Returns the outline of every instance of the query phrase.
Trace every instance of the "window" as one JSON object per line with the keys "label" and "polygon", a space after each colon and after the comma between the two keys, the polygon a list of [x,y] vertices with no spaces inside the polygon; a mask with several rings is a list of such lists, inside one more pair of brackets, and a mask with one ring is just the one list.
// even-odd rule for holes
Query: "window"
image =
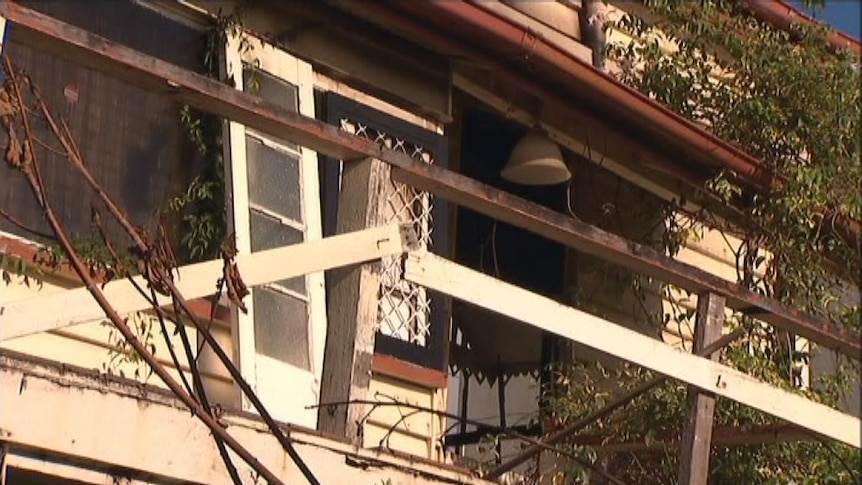
{"label": "window", "polygon": [[[18,43],[13,39],[3,44],[3,52],[28,73],[55,116],[65,119],[83,156],[94,176],[135,224],[153,229],[156,209],[167,205],[168,199],[184,191],[194,174],[198,162],[196,151],[189,141],[180,118],[181,104],[161,94],[139,88],[71,62]],[[203,68],[200,57],[205,41],[204,29],[167,17],[159,12],[130,1],[90,2],[85,8],[73,2],[53,1],[27,1],[27,6],[65,22],[184,68],[199,72]],[[36,150],[43,167],[48,192],[61,220],[69,232],[81,237],[92,233],[91,206],[101,207],[99,200],[79,174],[57,151],[59,145],[47,125],[33,121],[34,134],[51,148]],[[28,226],[43,232],[50,231],[22,176],[4,163],[0,165],[0,204]],[[108,236],[115,241],[127,241],[125,231],[105,216]],[[0,230],[27,238],[34,237],[0,217]],[[169,219],[165,223],[170,232],[176,222]],[[9,24],[7,29],[14,30],[17,26]]]}
{"label": "window", "polygon": [[[376,337],[375,352],[386,354],[429,368],[445,370],[449,320],[448,302],[445,297],[401,278],[404,257],[388,257],[383,260],[379,309],[379,329]],[[447,148],[446,139],[442,136],[331,92],[326,97],[326,121],[344,130],[380,143],[391,149],[399,150],[422,162],[446,166]],[[385,210],[386,223],[413,223],[421,247],[445,255],[448,247],[447,229],[448,221],[446,204],[426,192],[418,191],[410,186],[390,180],[387,186]],[[336,207],[339,171],[333,170],[327,173],[327,207]],[[328,210],[327,227],[334,227],[335,210]],[[326,167],[333,167],[336,163],[330,162]]]}
{"label": "window", "polygon": [[[246,301],[248,313],[238,315],[238,345],[241,371],[276,418],[312,427],[316,426],[316,411],[304,409],[317,402],[326,328],[322,274],[312,274],[254,287]],[[255,252],[321,238],[321,233],[316,154],[287,140],[276,138],[232,122],[228,124],[227,165],[230,219],[240,253]],[[228,42],[225,66],[237,87],[283,108],[314,117],[311,66],[271,46],[266,46],[251,37],[241,42],[235,38]]]}

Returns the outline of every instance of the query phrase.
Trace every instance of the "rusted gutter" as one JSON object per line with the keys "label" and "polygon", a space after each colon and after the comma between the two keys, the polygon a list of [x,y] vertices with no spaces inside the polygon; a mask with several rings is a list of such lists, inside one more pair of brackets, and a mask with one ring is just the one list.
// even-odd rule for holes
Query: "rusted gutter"
{"label": "rusted gutter", "polygon": [[[757,19],[789,32],[793,30],[794,24],[815,24],[822,25],[822,23],[804,13],[782,0],[745,0],[747,7]],[[825,40],[834,51],[839,52],[847,48],[856,56],[860,56],[862,49],[860,41],[848,35],[830,27]]]}

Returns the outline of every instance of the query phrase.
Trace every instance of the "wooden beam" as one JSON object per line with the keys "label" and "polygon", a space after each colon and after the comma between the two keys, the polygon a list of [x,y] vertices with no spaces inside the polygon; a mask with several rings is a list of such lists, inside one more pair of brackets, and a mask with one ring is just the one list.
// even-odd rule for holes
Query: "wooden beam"
{"label": "wooden beam", "polygon": [[825,319],[808,314],[688,264],[678,261],[651,248],[626,239],[579,220],[461,175],[431,165],[425,166],[418,163],[407,163],[398,158],[385,156],[384,160],[394,165],[393,179],[413,186],[496,219],[530,231],[571,248],[697,293],[708,291],[725,297],[729,307],[800,336],[804,337],[856,359],[862,357],[862,341],[859,334],[848,328],[836,325]]}
{"label": "wooden beam", "polygon": [[255,96],[125,47],[7,0],[0,0],[0,13],[13,23],[10,39],[66,59],[141,87],[165,94],[194,107],[243,124],[271,135],[288,139],[332,157],[346,159],[369,157],[379,159],[399,169],[392,172],[393,178],[494,218],[526,229],[567,246],[694,292],[709,291],[725,297],[728,306],[856,359],[862,357],[862,340],[856,332],[799,311],[694,267],[580,221],[439,167],[412,160],[408,155],[392,150],[385,150],[372,141],[341,131],[337,128],[268,103]]}
{"label": "wooden beam", "polygon": [[[31,472],[37,477],[45,477],[49,483],[67,483],[101,485],[159,485],[159,482],[127,476],[123,473],[118,471],[112,473],[106,470],[96,470],[70,460],[66,461],[54,460],[41,454],[25,449],[20,450],[11,448],[3,465],[12,470],[13,475],[22,476],[24,472]],[[3,479],[3,472],[0,470],[0,484],[4,485],[8,484]]]}
{"label": "wooden beam", "polygon": [[405,272],[405,279],[474,305],[484,308],[623,359],[699,388],[733,400],[825,436],[859,448],[862,441],[862,423],[859,419],[761,381],[725,365],[675,349],[662,342],[621,326],[533,293],[428,253],[413,253],[408,256]]}
{"label": "wooden beam", "polygon": [[[250,287],[320,271],[373,260],[406,252],[415,236],[412,228],[389,225],[249,254],[240,254],[236,260],[244,281]],[[0,341],[104,318],[104,313],[84,287],[53,294],[16,301],[0,307]],[[185,298],[192,299],[208,296],[214,293],[216,281],[222,277],[223,263],[220,259],[180,267],[177,271],[176,285]],[[128,280],[116,280],[105,285],[102,291],[120,314],[149,309],[150,305]],[[140,275],[133,279],[141,288],[146,288],[146,282]],[[170,300],[166,298],[162,301],[167,305]]]}
{"label": "wooden beam", "polygon": [[[715,398],[714,394],[699,391],[690,387],[688,398],[689,412],[682,437],[678,485],[706,485],[708,479]],[[721,337],[724,324],[725,298],[708,292],[698,295],[697,313],[694,331],[694,352],[698,352]],[[711,360],[718,361],[719,351],[708,356]]]}
{"label": "wooden beam", "polygon": [[[331,285],[328,291],[328,322],[320,396],[320,402],[344,402],[352,400],[368,400],[379,308],[380,266],[375,264],[366,264],[358,267],[340,269],[332,274]],[[337,232],[353,231],[380,223],[384,217],[385,197],[390,171],[388,165],[372,158],[345,165],[342,175],[337,218]],[[318,412],[318,428],[346,439],[357,446],[363,446],[361,423],[367,411],[365,406],[357,405],[321,407]]]}
{"label": "wooden beam", "polygon": [[[715,426],[712,433],[712,447],[733,447],[790,442],[806,442],[817,441],[817,437],[808,431],[793,425],[785,424],[769,424],[771,425]],[[653,452],[666,452],[677,449],[680,445],[681,430],[658,433],[653,440],[647,440],[645,436],[632,436],[624,441],[615,441],[607,435],[598,434],[578,435],[571,437],[567,443],[577,446],[585,446],[594,447],[600,454],[634,452],[632,453]]]}

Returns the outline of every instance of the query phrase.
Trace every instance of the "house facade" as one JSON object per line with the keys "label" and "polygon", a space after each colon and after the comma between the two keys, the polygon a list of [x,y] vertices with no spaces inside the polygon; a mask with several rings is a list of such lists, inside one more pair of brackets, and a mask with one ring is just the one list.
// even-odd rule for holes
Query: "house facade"
{"label": "house facade", "polygon": [[[210,414],[259,464],[249,463],[234,447],[229,454],[242,484],[261,480],[260,465],[288,484],[315,477],[321,483],[487,483],[475,469],[488,425],[535,437],[542,435],[542,387],[552,384],[547,366],[566,356],[605,362],[630,361],[702,389],[713,387],[717,373],[731,382],[715,392],[835,440],[859,447],[858,394],[845,410],[831,409],[691,354],[694,329],[672,319],[660,328],[640,326],[635,315],[675,304],[696,312],[697,298],[670,300],[656,290],[641,302],[618,287],[635,273],[727,300],[720,313],[758,309],[764,322],[854,357],[860,348],[859,336],[733,285],[735,242],[706,228],[673,260],[637,243],[664,227],[661,206],[726,166],[755,178],[758,161],[612,79],[613,68],[596,58],[605,34],[595,30],[595,18],[612,18],[627,7],[587,2],[234,2],[126,0],[78,5],[66,2],[4,1],[2,53],[36,85],[46,105],[65,123],[87,168],[134,225],[174,246],[179,268],[175,282],[188,304],[153,293],[164,316],[125,279],[112,280],[101,266],[101,290],[172,380],[202,383],[190,396],[209,401]],[[0,207],[13,216],[0,220],[0,244],[9,277],[0,294],[0,432],[5,480],[18,483],[235,483],[214,436],[125,341],[66,262],[51,263],[62,250],[43,236],[52,230],[21,174],[4,164]],[[122,226],[109,221],[94,230],[93,211],[107,221],[109,211],[52,137],[49,123],[33,122],[48,195],[80,254],[97,261],[100,235],[122,248],[130,244]],[[566,183],[531,186],[502,175],[518,145],[531,134],[556,148]],[[250,292],[238,300],[213,290],[227,279],[221,241],[234,239],[237,267]],[[519,452],[518,440],[506,440],[495,453],[498,464]],[[281,427],[282,438],[267,425],[256,399]],[[534,466],[556,466],[561,459],[547,451]]]}

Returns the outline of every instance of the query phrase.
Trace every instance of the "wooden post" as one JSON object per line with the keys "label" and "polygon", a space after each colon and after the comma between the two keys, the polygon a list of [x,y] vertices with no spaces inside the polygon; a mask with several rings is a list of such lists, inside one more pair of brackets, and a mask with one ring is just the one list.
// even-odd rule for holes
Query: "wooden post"
{"label": "wooden post", "polygon": [[[689,413],[682,436],[678,485],[706,485],[708,478],[715,395],[690,388],[688,390]],[[694,333],[694,349],[695,353],[721,338],[724,319],[725,298],[713,293],[704,292],[699,295]],[[718,360],[719,351],[709,356],[713,361]]]}
{"label": "wooden post", "polygon": [[[320,396],[321,403],[341,403],[352,400],[367,399],[371,376],[371,369],[378,318],[380,263],[367,263],[359,266],[341,268],[333,272],[329,294],[328,320]],[[389,175],[389,166],[375,159],[367,159],[344,163],[336,224],[338,234],[374,226],[382,222],[385,190]],[[318,426],[320,430],[335,434],[358,446],[362,446],[362,430],[359,423],[366,411],[366,405],[339,405],[321,407],[318,414]]]}

